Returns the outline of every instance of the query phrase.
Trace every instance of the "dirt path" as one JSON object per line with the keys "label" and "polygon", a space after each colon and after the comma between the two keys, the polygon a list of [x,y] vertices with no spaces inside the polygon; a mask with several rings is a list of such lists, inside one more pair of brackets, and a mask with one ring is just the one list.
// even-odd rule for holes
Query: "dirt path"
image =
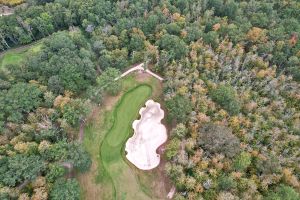
{"label": "dirt path", "polygon": [[82,143],[84,135],[85,120],[82,120],[80,124],[79,133],[78,140],[81,144]]}

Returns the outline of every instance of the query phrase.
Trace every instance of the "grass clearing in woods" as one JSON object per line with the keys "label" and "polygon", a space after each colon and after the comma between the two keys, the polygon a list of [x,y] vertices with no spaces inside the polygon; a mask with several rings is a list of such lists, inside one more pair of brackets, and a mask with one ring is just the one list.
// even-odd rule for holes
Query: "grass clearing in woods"
{"label": "grass clearing in woods", "polygon": [[41,50],[42,44],[41,42],[37,42],[36,44],[23,48],[24,47],[8,50],[0,56],[0,69],[12,64],[21,64],[26,58],[27,57],[33,54],[37,53]]}

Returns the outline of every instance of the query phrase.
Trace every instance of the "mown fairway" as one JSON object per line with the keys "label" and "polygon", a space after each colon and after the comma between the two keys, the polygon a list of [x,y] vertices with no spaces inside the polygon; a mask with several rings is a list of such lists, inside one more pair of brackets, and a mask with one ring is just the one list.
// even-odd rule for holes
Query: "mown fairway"
{"label": "mown fairway", "polygon": [[111,128],[108,132],[101,146],[100,154],[103,164],[106,175],[111,179],[112,183],[113,191],[115,199],[150,199],[142,190],[132,170],[129,166],[123,159],[123,147],[126,140],[132,132],[131,126],[133,121],[137,118],[138,112],[145,102],[151,95],[152,90],[150,86],[142,84],[136,87],[127,92],[123,96],[116,107],[113,113],[113,124]]}

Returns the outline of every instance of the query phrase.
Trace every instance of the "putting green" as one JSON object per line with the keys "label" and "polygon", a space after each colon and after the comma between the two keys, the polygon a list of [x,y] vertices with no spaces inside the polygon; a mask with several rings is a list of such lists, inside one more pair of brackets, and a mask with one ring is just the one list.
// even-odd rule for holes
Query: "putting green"
{"label": "putting green", "polygon": [[126,199],[131,200],[135,199],[144,200],[151,199],[151,197],[147,196],[143,191],[140,184],[138,179],[133,171],[128,164],[124,160],[124,145],[126,141],[132,133],[132,122],[138,117],[138,113],[139,109],[143,106],[146,101],[152,94],[152,87],[146,84],[141,84],[130,90],[124,94],[118,103],[113,112],[113,121],[112,126],[106,135],[102,143],[100,150],[100,158],[102,162],[107,178],[109,178],[111,183],[113,194],[110,194],[117,200]]}

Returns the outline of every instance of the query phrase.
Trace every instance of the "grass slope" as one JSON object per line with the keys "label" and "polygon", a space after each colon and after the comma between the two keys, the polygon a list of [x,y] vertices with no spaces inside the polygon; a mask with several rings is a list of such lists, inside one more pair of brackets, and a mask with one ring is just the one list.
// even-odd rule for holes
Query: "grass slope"
{"label": "grass slope", "polygon": [[128,137],[133,133],[131,126],[132,122],[138,117],[138,112],[150,95],[153,100],[159,101],[161,93],[161,85],[155,78],[142,78],[142,80],[138,80],[133,76],[129,76],[122,79],[123,88],[121,94],[116,97],[106,97],[105,102],[97,112],[95,112],[88,125],[85,129],[84,146],[91,155],[92,159],[92,166],[90,171],[77,177],[81,185],[82,193],[82,199],[89,200],[99,199],[103,200],[124,199],[164,199],[167,193],[164,180],[161,175],[161,171],[157,169],[147,172],[139,170],[126,161],[124,149],[124,145]]}

